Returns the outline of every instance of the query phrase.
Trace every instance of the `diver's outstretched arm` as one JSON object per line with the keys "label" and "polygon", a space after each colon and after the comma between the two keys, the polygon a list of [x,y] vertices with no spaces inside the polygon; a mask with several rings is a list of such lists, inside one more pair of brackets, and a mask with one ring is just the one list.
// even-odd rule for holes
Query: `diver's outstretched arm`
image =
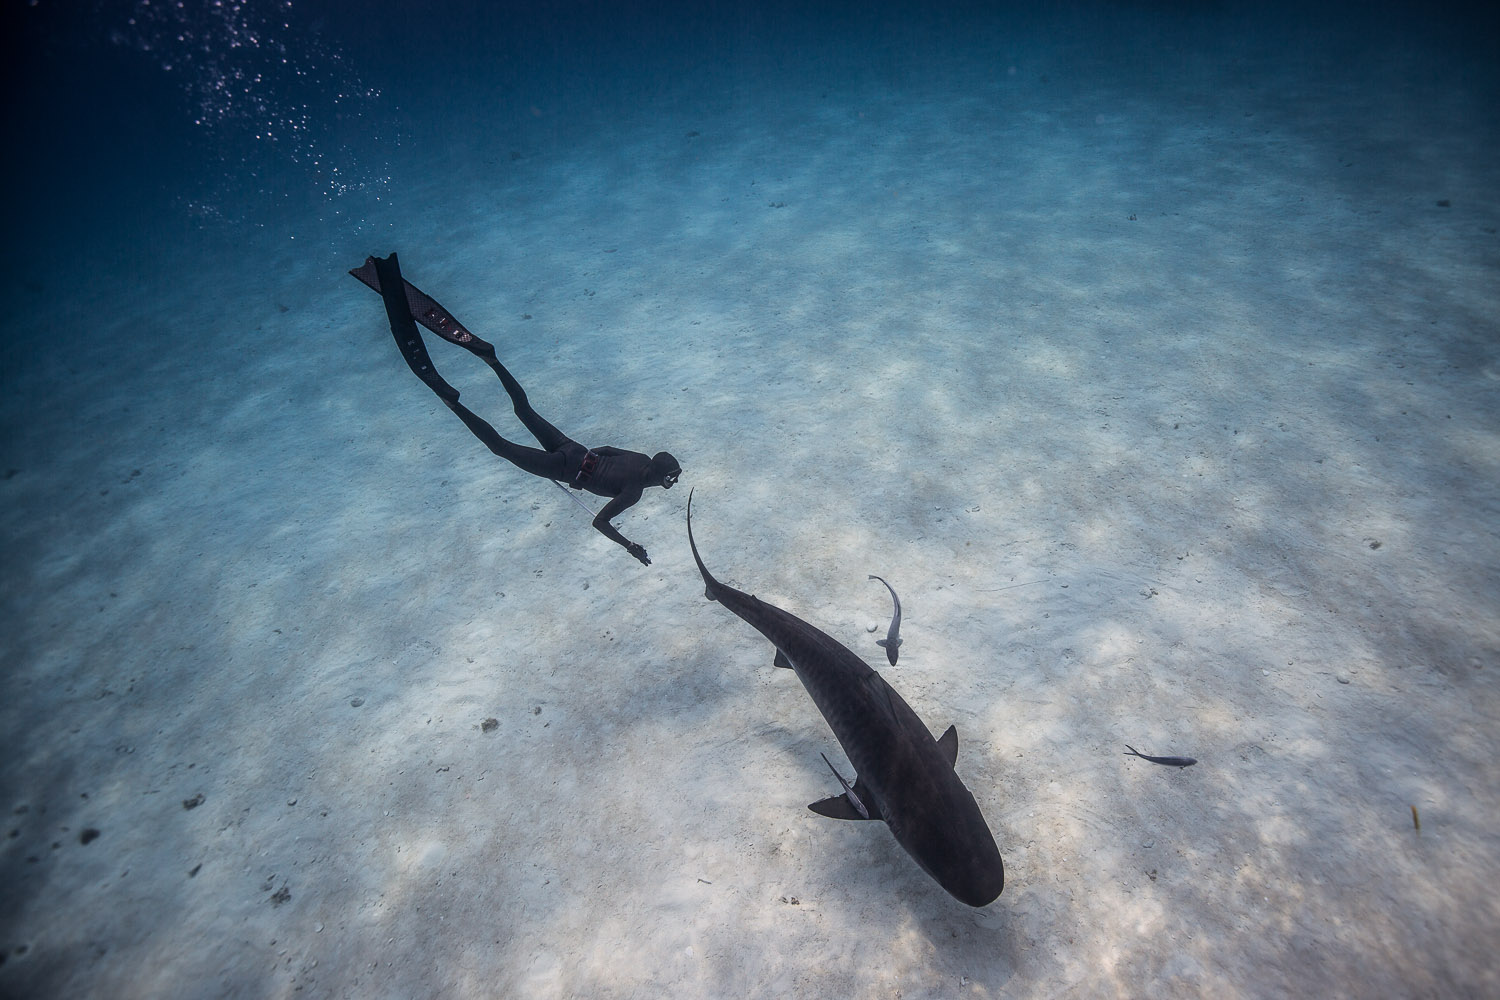
{"label": "diver's outstretched arm", "polygon": [[593,527],[608,538],[621,546],[644,565],[650,565],[650,560],[644,547],[625,538],[610,522],[614,518],[633,505],[641,499],[642,491],[637,487],[625,491],[608,502],[593,520]]}

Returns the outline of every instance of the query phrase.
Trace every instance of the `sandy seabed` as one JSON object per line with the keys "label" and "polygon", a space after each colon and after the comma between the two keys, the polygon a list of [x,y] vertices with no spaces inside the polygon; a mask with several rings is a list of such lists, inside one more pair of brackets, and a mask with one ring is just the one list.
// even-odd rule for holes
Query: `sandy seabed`
{"label": "sandy seabed", "polygon": [[[1352,107],[1237,96],[1160,108],[1022,80],[959,101],[895,104],[872,92],[743,120],[726,113],[619,122],[568,153],[477,156],[472,176],[407,187],[388,227],[309,254],[274,226],[230,254],[171,248],[59,302],[38,285],[5,322],[25,349],[4,374],[4,839],[0,990],[30,996],[1492,996],[1498,994],[1500,755],[1500,410],[1495,193],[1463,171],[1375,154],[1399,134],[1461,166],[1475,157],[1437,116],[1387,120],[1383,137],[1345,128]],[[935,731],[958,726],[958,771],[985,813],[1007,865],[1004,895],[982,911],[959,905],[917,868],[880,825],[831,822],[805,808],[836,789],[818,753],[844,758],[801,686],[750,628],[704,598],[683,531],[689,485],[700,551],[716,575],[819,626],[876,665]],[[409,277],[497,347],[540,411],[581,442],[677,454],[684,488],[650,492],[619,526],[652,553],[646,568],[593,532],[570,499],[491,457],[401,365],[376,298],[341,271],[396,248]],[[432,340],[436,365],[504,435],[521,436],[498,384],[474,358]],[[870,573],[891,581],[906,612],[900,665],[882,662],[889,598]],[[1181,772],[1123,756],[1125,745],[1199,759]]]}

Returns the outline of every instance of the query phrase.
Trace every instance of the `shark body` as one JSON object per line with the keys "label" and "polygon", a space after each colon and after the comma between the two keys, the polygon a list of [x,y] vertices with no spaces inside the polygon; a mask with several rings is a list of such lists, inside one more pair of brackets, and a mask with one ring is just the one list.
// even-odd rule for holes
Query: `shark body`
{"label": "shark body", "polygon": [[834,771],[847,792],[812,803],[808,808],[829,818],[884,821],[898,843],[915,862],[955,898],[972,907],[983,907],[999,897],[1005,880],[1000,853],[974,797],[954,771],[958,740],[952,726],[937,740],[900,695],[873,669],[840,642],[796,616],[716,580],[701,561],[692,532],[690,495],[688,509],[688,533],[694,559],[705,583],[705,597],[722,605],[761,633],[776,649],[774,665],[794,670],[856,769],[857,778],[852,787]]}

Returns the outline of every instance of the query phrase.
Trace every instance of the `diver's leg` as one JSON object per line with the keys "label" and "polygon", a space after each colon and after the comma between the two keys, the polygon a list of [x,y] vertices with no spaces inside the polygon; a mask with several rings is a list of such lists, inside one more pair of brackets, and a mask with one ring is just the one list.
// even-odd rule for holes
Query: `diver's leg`
{"label": "diver's leg", "polygon": [[[559,452],[533,449],[510,442],[500,436],[494,428],[459,402],[459,392],[439,376],[431,361],[409,308],[396,254],[392,253],[388,259],[374,259],[390,326],[399,348],[412,371],[438,396],[493,453],[511,462],[524,471],[550,479],[559,479],[567,473],[568,459]],[[524,404],[524,391],[520,396]]]}
{"label": "diver's leg", "polygon": [[[388,259],[369,258],[365,266],[350,273],[369,285],[368,267],[372,264],[394,336],[409,366],[445,402],[456,402],[460,393],[436,373],[416,325],[416,317],[436,333],[480,358],[496,373],[512,400],[515,413],[546,451],[555,451],[571,440],[538,414],[530,405],[525,391],[496,356],[493,346],[469,332],[437,302],[404,280],[400,272],[397,255],[393,252]],[[475,426],[465,419],[472,431]]]}
{"label": "diver's leg", "polygon": [[569,478],[569,464],[565,455],[559,451],[544,451],[520,445],[509,441],[500,436],[493,427],[455,400],[444,400],[450,408],[465,424],[494,454],[505,459],[527,473],[554,480]]}
{"label": "diver's leg", "polygon": [[550,451],[557,450],[570,441],[568,437],[539,415],[531,406],[525,391],[504,365],[492,356],[485,360],[499,377],[512,401],[515,414],[544,448]]}

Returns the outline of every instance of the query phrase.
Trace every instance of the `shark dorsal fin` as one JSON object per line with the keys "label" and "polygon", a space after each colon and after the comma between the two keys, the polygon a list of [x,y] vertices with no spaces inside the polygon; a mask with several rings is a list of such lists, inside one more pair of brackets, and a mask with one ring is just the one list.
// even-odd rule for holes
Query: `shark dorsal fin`
{"label": "shark dorsal fin", "polygon": [[939,747],[951,766],[955,766],[958,748],[958,738],[955,725],[950,725],[943,735],[937,742]]}

